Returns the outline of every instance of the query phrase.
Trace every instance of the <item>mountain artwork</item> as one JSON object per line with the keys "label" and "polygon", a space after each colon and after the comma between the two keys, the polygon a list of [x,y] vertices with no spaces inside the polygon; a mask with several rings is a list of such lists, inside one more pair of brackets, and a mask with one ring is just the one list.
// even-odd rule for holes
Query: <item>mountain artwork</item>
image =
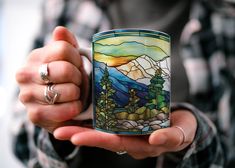
{"label": "mountain artwork", "polygon": [[169,113],[170,109],[170,37],[166,34],[161,32],[149,30],[127,29],[120,29],[96,34],[93,38],[93,88],[94,94],[93,98],[94,104],[94,127],[98,130],[117,134],[136,135],[144,135],[149,134],[155,130],[167,127],[170,125]]}

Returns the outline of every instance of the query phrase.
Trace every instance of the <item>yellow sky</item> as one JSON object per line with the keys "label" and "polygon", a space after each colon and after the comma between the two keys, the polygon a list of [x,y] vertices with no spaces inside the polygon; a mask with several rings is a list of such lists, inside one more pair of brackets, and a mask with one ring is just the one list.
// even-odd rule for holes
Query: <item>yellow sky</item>
{"label": "yellow sky", "polygon": [[103,39],[95,42],[98,43],[105,45],[110,45],[112,44],[117,45],[122,43],[126,41],[134,41],[139,42],[146,45],[153,46],[157,46],[163,49],[167,54],[168,55],[170,55],[170,43],[166,41],[159,39],[150,37],[146,37],[130,36],[119,36],[121,37],[109,38]]}
{"label": "yellow sky", "polygon": [[117,57],[107,56],[103,54],[97,53],[95,53],[94,58],[94,59],[100,61],[98,62],[103,62],[107,64],[107,65],[112,67],[115,66],[119,66],[123,64],[125,64],[132,60],[136,58],[135,56],[131,57],[132,56],[124,57]]}

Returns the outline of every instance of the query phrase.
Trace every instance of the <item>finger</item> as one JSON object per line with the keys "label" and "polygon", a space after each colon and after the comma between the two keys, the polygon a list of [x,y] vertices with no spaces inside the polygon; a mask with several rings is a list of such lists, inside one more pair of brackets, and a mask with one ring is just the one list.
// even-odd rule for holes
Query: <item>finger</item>
{"label": "finger", "polygon": [[90,129],[89,128],[74,126],[64,126],[66,127],[61,127],[56,129],[53,133],[53,134],[56,139],[63,140],[70,140],[73,135],[77,133],[86,131],[90,131]]}
{"label": "finger", "polygon": [[115,152],[122,151],[127,151],[129,155],[137,159],[142,159],[152,155],[157,153],[155,147],[150,146],[148,142],[145,138],[141,137],[120,136],[113,134],[106,133],[91,129],[89,130],[83,130],[82,128],[80,131],[78,127],[77,133],[73,134],[71,138],[71,142],[75,145],[82,145],[101,148]]}
{"label": "finger", "polygon": [[[54,30],[52,34],[52,42],[61,42],[62,44],[60,45],[63,45],[62,41],[63,42],[66,42],[71,45],[76,49],[78,49],[78,44],[76,39],[73,33],[71,32],[66,28],[62,26],[57,26]],[[76,50],[77,54],[78,54],[78,58],[76,59],[80,60],[73,65],[76,65],[78,67],[82,66],[81,65],[81,59],[79,55],[80,55],[78,50]],[[66,45],[65,44],[67,43],[64,43],[65,46],[59,47],[62,49],[65,47],[69,47]]]}
{"label": "finger", "polygon": [[[149,138],[149,143],[153,145],[160,145],[165,147],[167,152],[168,151],[177,151],[182,149],[188,145],[193,141],[195,134],[197,125],[196,120],[192,113],[191,113],[187,111],[178,111],[180,112],[176,112],[172,113],[171,120],[173,125],[169,128],[160,129],[152,133]],[[182,130],[180,129],[178,128],[182,128]]]}
{"label": "finger", "polygon": [[67,28],[60,26],[58,26],[54,29],[53,34],[53,41],[61,41],[59,40],[65,41],[69,43],[75,47],[76,48],[78,48],[78,44],[76,39],[73,33],[71,33]]}
{"label": "finger", "polygon": [[138,136],[140,137],[132,136],[117,136],[119,135],[105,133],[91,129],[82,127],[72,126],[67,126],[65,127],[61,127],[56,129],[53,133],[53,134],[57,139],[64,140],[70,140],[72,141],[74,145],[79,145],[79,146],[83,145],[93,147],[97,147],[102,148],[116,152],[119,151],[127,151],[129,155],[130,155],[136,159],[142,159],[148,157],[157,156],[160,154],[159,150],[162,151],[160,147],[156,148],[155,146],[151,146],[148,142],[148,137]]}
{"label": "finger", "polygon": [[32,66],[32,62],[39,63],[46,63],[59,60],[62,60],[70,62],[76,66],[77,68],[81,66],[82,62],[78,49],[78,46],[77,41],[73,34],[67,29],[63,27],[60,26],[56,28],[55,29],[53,33],[53,40],[47,45],[45,47],[33,50],[29,55],[28,60],[31,64]]}
{"label": "finger", "polygon": [[[30,85],[22,85],[21,90],[21,91],[19,94],[19,98],[23,103],[32,102],[37,102],[41,104],[48,104],[46,100],[45,99],[45,93],[48,88],[49,85],[38,85],[32,84]],[[65,83],[61,84],[53,84],[52,87],[52,91],[58,94],[58,96],[55,103],[62,103],[74,101],[79,99],[80,97],[80,88],[77,86],[71,83]]]}
{"label": "finger", "polygon": [[[68,62],[64,61],[56,61],[48,64],[48,68],[49,76],[50,81],[54,83],[67,83],[71,82],[79,86],[81,83],[81,74],[80,70],[75,67],[75,66]],[[42,80],[39,74],[38,75],[34,75],[39,79],[35,79],[41,81],[39,82],[43,84],[46,82],[42,81]]]}
{"label": "finger", "polygon": [[43,105],[32,103],[27,104],[27,109],[29,118],[34,124],[39,125],[46,121],[61,122],[72,119],[80,113],[82,108],[82,105],[80,101],[73,101],[73,102],[57,104],[55,105]]}
{"label": "finger", "polygon": [[113,134],[106,133],[91,129],[80,127],[64,127],[58,129],[54,131],[54,135],[58,138],[65,140],[71,139],[71,142],[76,145],[83,145],[93,147],[103,148],[114,152],[121,151],[128,151],[128,154],[132,155],[135,158],[141,159],[151,155],[152,154],[149,154],[153,152],[152,148],[148,143],[145,138],[141,137],[136,137],[120,136]]}
{"label": "finger", "polygon": [[31,66],[32,64],[37,65],[47,63],[55,61],[66,61],[71,63],[77,67],[77,68],[81,67],[82,63],[82,60],[78,49],[73,46],[69,43],[65,41],[55,41],[53,42],[52,42],[42,48],[33,50],[29,55],[27,63],[28,62]]}
{"label": "finger", "polygon": [[149,143],[152,145],[163,146],[167,149],[176,149],[174,148],[179,147],[182,143],[183,138],[182,134],[178,129],[174,127],[169,127],[171,128],[167,128],[163,129],[153,132],[149,138]]}
{"label": "finger", "polygon": [[130,155],[134,158],[137,159],[143,159],[147,157],[154,157],[159,155],[162,150],[160,148],[162,147],[157,147],[153,146],[148,143],[148,136],[123,136],[122,139],[122,143],[123,147],[128,153]]}
{"label": "finger", "polygon": [[63,127],[65,128],[61,128],[54,131],[54,135],[58,138],[62,139],[66,139],[70,138],[72,143],[75,145],[83,145],[93,147],[97,147],[106,149],[112,151],[118,151],[122,150],[121,139],[118,135],[112,134],[107,133],[98,131],[93,129],[81,127]]}
{"label": "finger", "polygon": [[[192,112],[185,110],[180,110],[173,112],[171,118],[172,122],[172,127],[176,128],[177,129],[179,134],[183,135],[183,133],[185,134],[185,138],[183,143],[187,144],[191,143],[194,139],[196,133],[197,127],[197,121],[195,117],[192,113]],[[179,129],[180,128],[182,129]]]}
{"label": "finger", "polygon": [[65,41],[56,41],[52,43],[47,45],[43,48],[43,59],[42,61],[46,63],[54,61],[58,61],[60,60],[67,61],[71,63],[77,67],[77,68],[81,67],[82,63],[82,60],[78,49],[74,47],[69,43]]}
{"label": "finger", "polygon": [[[81,74],[80,70],[70,63],[65,61],[57,61],[49,63],[48,62],[48,66],[47,66],[49,74],[48,76],[49,80],[53,83],[74,83],[74,84],[79,86],[81,83]],[[46,83],[42,80],[38,71],[39,71],[39,65],[32,66],[31,64],[31,66],[27,66],[23,67],[17,71],[16,76],[16,80],[20,83],[27,83],[31,81],[31,82],[39,84],[44,84]]]}
{"label": "finger", "polygon": [[111,134],[102,132],[95,130],[91,129],[88,131],[81,132],[77,134],[76,134],[71,137],[71,142],[76,145],[83,145],[93,147],[97,147],[112,151],[116,152],[117,151],[123,150],[121,143],[121,138],[118,136],[114,134]]}
{"label": "finger", "polygon": [[[53,41],[65,41],[67,42],[77,49],[77,52],[79,52],[78,47],[79,49],[77,41],[73,33],[72,33],[67,29],[65,27],[59,26],[57,27],[56,27],[53,33]],[[81,87],[82,87],[82,90],[86,91],[81,93],[83,93],[82,98],[82,102],[86,101],[88,96],[89,80],[86,74],[87,74],[83,66],[84,66],[83,63],[84,63],[81,58],[79,53],[78,59],[79,64],[74,64],[79,68],[83,75],[83,83]]]}

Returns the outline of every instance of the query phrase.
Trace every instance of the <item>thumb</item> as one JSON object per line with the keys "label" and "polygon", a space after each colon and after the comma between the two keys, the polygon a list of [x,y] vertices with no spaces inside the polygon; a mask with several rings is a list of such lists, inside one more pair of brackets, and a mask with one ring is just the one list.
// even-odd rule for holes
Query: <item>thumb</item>
{"label": "thumb", "polygon": [[179,110],[174,112],[173,112],[171,116],[171,120],[172,124],[171,127],[158,130],[152,133],[149,138],[149,143],[153,145],[162,145],[170,150],[174,149],[174,148],[178,150],[190,144],[193,140],[194,139],[197,127],[197,123],[196,119],[193,114],[189,111],[185,110]]}
{"label": "thumb", "polygon": [[76,39],[73,33],[71,32],[66,28],[62,26],[57,26],[54,30],[52,36],[53,41],[61,41],[59,40],[65,41],[69,43],[75,47],[76,48],[78,48],[78,44]]}

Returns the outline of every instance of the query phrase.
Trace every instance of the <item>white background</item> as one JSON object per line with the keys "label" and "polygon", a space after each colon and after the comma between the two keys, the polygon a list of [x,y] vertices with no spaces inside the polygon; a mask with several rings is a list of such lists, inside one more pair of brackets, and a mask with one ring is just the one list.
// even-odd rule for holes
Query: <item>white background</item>
{"label": "white background", "polygon": [[39,25],[41,21],[40,13],[41,1],[43,0],[0,0],[0,168],[22,168],[22,165],[16,160],[12,154],[10,144],[11,140],[10,138],[9,129],[11,126],[9,121],[11,112],[11,100],[14,95],[14,91],[16,87],[15,77],[15,73],[18,68],[23,64],[26,57],[32,46],[32,41],[39,29]]}

